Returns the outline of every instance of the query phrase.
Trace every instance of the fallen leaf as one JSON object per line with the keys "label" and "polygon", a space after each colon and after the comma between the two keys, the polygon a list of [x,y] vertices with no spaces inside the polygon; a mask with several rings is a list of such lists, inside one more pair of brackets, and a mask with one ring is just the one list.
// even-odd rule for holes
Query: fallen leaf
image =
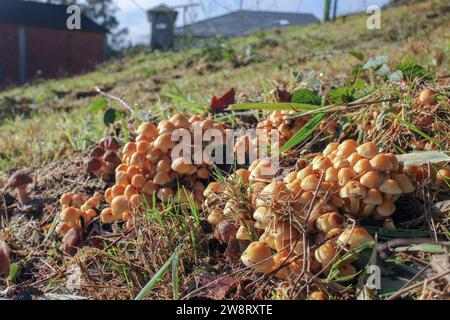
{"label": "fallen leaf", "polygon": [[226,108],[227,107],[235,103],[235,91],[233,87],[230,91],[228,91],[225,95],[220,98],[218,98],[214,96],[211,102],[211,108],[214,113],[222,113]]}
{"label": "fallen leaf", "polygon": [[205,272],[197,278],[192,280],[188,287],[188,292],[192,292],[198,290],[191,295],[189,295],[189,300],[222,300],[226,299],[229,294],[234,290],[238,288],[238,286],[242,281],[242,279],[230,276],[224,276],[208,272]]}

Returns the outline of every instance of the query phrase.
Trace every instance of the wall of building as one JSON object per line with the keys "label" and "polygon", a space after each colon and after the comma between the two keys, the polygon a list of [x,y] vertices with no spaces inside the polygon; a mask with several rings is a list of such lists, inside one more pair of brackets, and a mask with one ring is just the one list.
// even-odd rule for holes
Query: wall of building
{"label": "wall of building", "polygon": [[26,66],[27,79],[32,79],[36,77],[43,77],[45,78],[58,76],[78,74],[92,69],[96,65],[104,60],[105,38],[103,34],[63,30],[47,29],[32,27],[28,27],[26,33],[27,43],[26,54],[27,68]]}
{"label": "wall of building", "polygon": [[[46,78],[75,75],[92,69],[98,64],[104,61],[106,39],[104,34],[42,28],[27,26],[24,33],[25,37],[25,66],[24,71],[26,80],[29,81],[39,77]],[[16,25],[6,24],[0,24],[0,59],[3,69],[0,73],[3,77],[3,84],[19,83],[20,66],[19,33],[20,27]]]}
{"label": "wall of building", "polygon": [[10,83],[17,83],[19,80],[19,60],[18,62],[19,52],[18,26],[10,24],[6,24],[0,23],[0,78],[0,86],[9,84]]}

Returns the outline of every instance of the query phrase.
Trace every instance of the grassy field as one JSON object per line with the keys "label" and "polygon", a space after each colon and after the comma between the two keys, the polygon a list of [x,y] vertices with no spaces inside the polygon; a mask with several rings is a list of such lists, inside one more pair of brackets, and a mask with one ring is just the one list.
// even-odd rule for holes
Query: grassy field
{"label": "grassy field", "polygon": [[[197,48],[182,52],[164,53],[142,53],[108,63],[91,73],[72,78],[44,81],[0,92],[0,171],[26,166],[36,166],[53,161],[76,150],[82,150],[91,145],[108,130],[103,124],[102,116],[88,112],[89,106],[100,97],[93,88],[98,87],[115,96],[122,98],[137,110],[158,114],[159,107],[166,112],[176,109],[185,109],[193,106],[206,108],[212,96],[221,94],[233,86],[237,89],[241,101],[257,99],[265,87],[288,82],[294,73],[301,72],[328,83],[337,83],[359,62],[348,52],[361,51],[368,57],[376,55],[386,55],[390,57],[390,64],[395,64],[410,56],[440,77],[449,71],[450,35],[448,8],[443,0],[426,1],[411,8],[402,7],[383,12],[382,19],[382,30],[367,30],[365,14],[339,19],[335,23],[290,28],[281,32],[275,31],[227,41],[208,49]],[[443,60],[436,66],[436,56],[443,54]],[[120,108],[119,104],[110,101],[111,106]],[[190,101],[196,104],[181,103]],[[192,113],[198,110],[187,110]]]}

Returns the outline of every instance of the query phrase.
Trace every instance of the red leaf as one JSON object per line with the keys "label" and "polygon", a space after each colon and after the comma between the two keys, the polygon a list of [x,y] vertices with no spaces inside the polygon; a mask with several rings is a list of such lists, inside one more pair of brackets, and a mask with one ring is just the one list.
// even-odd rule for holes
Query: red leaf
{"label": "red leaf", "polygon": [[292,98],[292,96],[286,89],[282,88],[277,88],[276,94],[278,102],[283,103],[283,102],[287,103],[291,102]]}
{"label": "red leaf", "polygon": [[214,96],[211,102],[211,107],[213,112],[215,113],[219,113],[223,112],[225,108],[235,103],[235,91],[233,87],[230,91],[228,91],[225,95],[220,98],[218,98]]}

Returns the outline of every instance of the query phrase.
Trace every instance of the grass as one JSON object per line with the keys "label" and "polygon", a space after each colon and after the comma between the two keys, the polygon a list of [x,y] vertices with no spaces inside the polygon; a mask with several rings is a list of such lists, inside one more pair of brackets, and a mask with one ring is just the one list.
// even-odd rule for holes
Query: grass
{"label": "grass", "polygon": [[[339,20],[333,24],[312,25],[304,27],[293,27],[281,32],[273,31],[223,42],[227,49],[234,51],[234,56],[223,61],[208,61],[210,55],[197,48],[182,52],[152,53],[142,53],[107,63],[94,72],[76,77],[56,80],[40,81],[21,88],[13,88],[0,93],[0,170],[4,171],[12,168],[26,166],[38,166],[52,161],[75,150],[83,150],[112,128],[103,127],[101,116],[87,112],[89,105],[99,97],[95,94],[94,87],[105,89],[111,94],[122,98],[140,112],[166,117],[171,111],[183,109],[192,113],[205,110],[211,97],[222,94],[230,88],[235,87],[249,98],[261,96],[261,83],[266,83],[265,90],[290,81],[292,72],[315,80],[333,79],[339,81],[336,75],[349,72],[359,61],[348,52],[362,52],[367,56],[388,55],[393,63],[397,63],[411,56],[431,71],[439,73],[449,69],[450,38],[448,14],[441,13],[446,1],[436,0],[421,3],[411,8],[402,7],[383,12],[382,29],[373,31],[366,29],[366,15],[358,15]],[[439,67],[434,63],[436,51],[444,52],[445,58]],[[440,13],[437,17],[428,20],[427,14]],[[110,102],[111,107],[122,108],[115,102]],[[245,55],[251,47],[251,58]]]}

